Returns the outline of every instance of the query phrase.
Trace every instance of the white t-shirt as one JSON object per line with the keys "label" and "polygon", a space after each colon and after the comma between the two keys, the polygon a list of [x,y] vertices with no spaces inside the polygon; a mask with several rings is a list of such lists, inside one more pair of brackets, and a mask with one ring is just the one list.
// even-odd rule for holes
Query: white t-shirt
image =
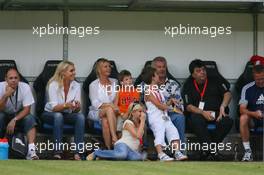
{"label": "white t-shirt", "polygon": [[[47,102],[45,106],[45,111],[50,112],[52,112],[53,108],[57,105],[59,104],[63,104],[66,102],[78,101],[81,102],[81,92],[80,85],[78,82],[74,81],[73,80],[70,84],[69,90],[66,101],[65,102],[65,98],[64,87],[60,88],[58,82],[55,81],[51,82],[47,88],[47,94],[46,92]],[[68,109],[67,109],[62,112],[71,113],[72,111]]]}
{"label": "white t-shirt", "polygon": [[[34,104],[34,100],[30,86],[26,83],[22,82],[19,82],[18,86],[18,90],[11,96],[8,99],[5,106],[4,111],[5,112],[9,114],[14,114],[22,110],[24,106],[25,107]],[[5,94],[6,90],[7,83],[5,80],[4,82],[0,82],[0,99]],[[17,96],[17,100],[16,98]],[[16,94],[17,93],[19,94]]]}

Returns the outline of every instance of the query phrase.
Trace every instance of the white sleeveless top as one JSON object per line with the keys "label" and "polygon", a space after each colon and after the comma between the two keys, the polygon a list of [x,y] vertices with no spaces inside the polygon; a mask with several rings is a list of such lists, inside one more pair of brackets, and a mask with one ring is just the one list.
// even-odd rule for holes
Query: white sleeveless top
{"label": "white sleeveless top", "polygon": [[134,125],[134,123],[130,120],[126,120],[123,125],[122,136],[115,144],[120,143],[125,143],[128,147],[134,151],[138,151],[139,149],[140,142],[138,138],[133,137],[129,131],[125,129],[124,128],[127,123]]}
{"label": "white sleeveless top", "polygon": [[[147,107],[147,112],[149,121],[152,121],[152,119],[156,119],[157,117],[161,117],[165,115],[168,116],[168,115],[167,111],[163,111],[159,109],[151,102],[150,101],[146,101],[145,103]],[[158,90],[156,91],[151,91],[152,95],[159,101],[164,104],[165,102],[165,98],[163,94]]]}

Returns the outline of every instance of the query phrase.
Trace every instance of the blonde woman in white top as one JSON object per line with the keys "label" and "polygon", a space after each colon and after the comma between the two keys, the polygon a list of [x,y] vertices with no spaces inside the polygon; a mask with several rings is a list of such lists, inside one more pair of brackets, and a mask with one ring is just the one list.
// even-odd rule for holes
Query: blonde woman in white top
{"label": "blonde woman in white top", "polygon": [[143,111],[143,108],[139,103],[135,102],[130,104],[128,110],[128,114],[129,118],[125,121],[123,125],[122,136],[115,144],[113,150],[97,150],[87,156],[87,160],[96,160],[96,158],[100,158],[114,160],[143,160],[144,156],[139,152],[140,143],[140,139],[141,139],[144,133],[144,128],[146,115]]}
{"label": "blonde woman in white top", "polygon": [[97,61],[96,66],[96,71],[98,79],[94,80],[89,86],[89,96],[91,103],[90,110],[89,108],[88,118],[94,121],[100,121],[102,125],[102,129],[104,141],[107,148],[110,149],[113,144],[117,141],[116,128],[116,116],[118,113],[118,107],[113,104],[116,94],[115,87],[117,84],[117,80],[115,79],[109,78],[109,77],[111,73],[111,67],[110,62],[106,59],[102,58]]}
{"label": "blonde woman in white top", "polygon": [[83,150],[84,136],[85,123],[85,119],[84,114],[80,113],[81,105],[81,97],[80,84],[74,80],[76,75],[75,68],[73,63],[68,61],[62,61],[57,67],[55,73],[48,83],[47,88],[47,93],[46,95],[48,99],[45,106],[45,110],[42,116],[43,121],[53,125],[53,134],[55,147],[54,158],[57,159],[61,159],[61,154],[63,151],[61,147],[62,138],[63,134],[63,127],[64,123],[74,125],[74,141],[77,149],[75,150],[74,159],[76,160],[80,160],[80,154]]}

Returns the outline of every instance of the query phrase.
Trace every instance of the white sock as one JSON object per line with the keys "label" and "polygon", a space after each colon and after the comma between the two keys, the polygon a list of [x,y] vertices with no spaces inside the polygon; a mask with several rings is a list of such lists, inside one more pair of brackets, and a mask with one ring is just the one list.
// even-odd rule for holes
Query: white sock
{"label": "white sock", "polygon": [[249,140],[248,142],[243,142],[244,149],[247,151],[247,150],[250,151],[251,151],[250,144]]}
{"label": "white sock", "polygon": [[175,155],[179,153],[180,152],[182,152],[180,150],[176,150],[174,154]]}
{"label": "white sock", "polygon": [[158,153],[158,156],[159,158],[165,154],[164,152],[160,152],[162,153]]}
{"label": "white sock", "polygon": [[36,144],[32,143],[28,145],[28,151],[30,152],[35,151],[35,145]]}

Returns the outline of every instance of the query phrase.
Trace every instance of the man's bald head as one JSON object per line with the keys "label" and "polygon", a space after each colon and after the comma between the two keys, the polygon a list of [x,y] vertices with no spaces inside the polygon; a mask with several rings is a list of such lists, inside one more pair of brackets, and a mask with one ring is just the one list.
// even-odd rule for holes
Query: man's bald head
{"label": "man's bald head", "polygon": [[5,79],[8,85],[14,89],[16,89],[20,80],[19,74],[18,73],[16,69],[12,68],[10,69],[6,72],[6,74]]}

